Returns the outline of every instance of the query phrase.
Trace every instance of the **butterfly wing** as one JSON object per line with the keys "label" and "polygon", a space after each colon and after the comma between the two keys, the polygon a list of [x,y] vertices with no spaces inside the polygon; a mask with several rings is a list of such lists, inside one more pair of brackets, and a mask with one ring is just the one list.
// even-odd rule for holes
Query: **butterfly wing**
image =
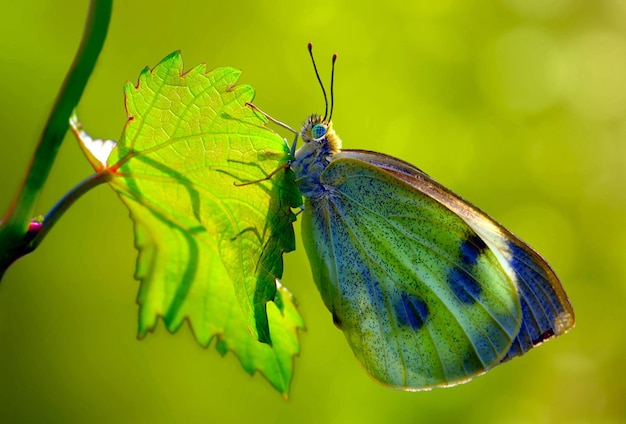
{"label": "butterfly wing", "polygon": [[429,177],[419,169],[408,163],[386,155],[366,151],[348,150],[341,153],[346,157],[351,157],[372,164],[389,172],[445,206],[465,221],[489,246],[496,255],[514,283],[518,293],[523,314],[521,328],[512,346],[503,359],[504,361],[523,354],[531,348],[550,338],[566,332],[575,325],[574,311],[558,278],[547,262],[529,246],[486,214]]}
{"label": "butterfly wing", "polygon": [[[419,170],[399,160],[376,153],[348,150],[335,154],[319,180],[329,190],[327,195],[317,199],[307,199],[302,224],[305,247],[311,263],[315,281],[336,323],[343,331],[357,358],[374,378],[387,385],[412,390],[451,385],[471,379],[504,360],[521,353],[549,336],[563,332],[573,324],[573,313],[566,317],[571,308],[558,281],[545,262],[529,248],[481,212],[434,182]],[[548,309],[548,303],[558,303],[558,314]],[[545,285],[554,289],[547,295]]]}

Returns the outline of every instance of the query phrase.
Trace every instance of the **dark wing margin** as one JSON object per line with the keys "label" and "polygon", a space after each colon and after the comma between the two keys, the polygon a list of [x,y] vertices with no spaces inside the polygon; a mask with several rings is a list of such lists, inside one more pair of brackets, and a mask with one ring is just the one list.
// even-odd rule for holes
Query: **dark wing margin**
{"label": "dark wing margin", "polygon": [[522,355],[530,349],[553,337],[566,333],[575,323],[573,308],[558,278],[547,262],[529,246],[485,213],[432,179],[422,171],[410,164],[387,155],[359,150],[344,150],[333,156],[333,160],[349,158],[365,161],[383,169],[417,189],[446,207],[465,221],[483,240],[494,252],[504,268],[516,285],[520,300],[522,312],[522,322],[520,330],[511,347],[500,362],[504,362],[516,356]]}

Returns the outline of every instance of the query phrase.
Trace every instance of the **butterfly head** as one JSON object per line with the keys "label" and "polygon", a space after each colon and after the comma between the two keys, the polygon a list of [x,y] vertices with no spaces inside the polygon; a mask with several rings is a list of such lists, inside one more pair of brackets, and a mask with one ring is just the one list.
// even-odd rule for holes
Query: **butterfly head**
{"label": "butterfly head", "polygon": [[323,150],[330,154],[337,153],[341,148],[341,141],[335,132],[332,127],[332,122],[324,119],[321,115],[313,114],[306,120],[302,127],[300,135],[305,144],[312,143],[316,146],[308,147],[318,150]]}
{"label": "butterfly head", "polygon": [[341,148],[341,141],[332,128],[332,122],[317,114],[314,114],[309,116],[302,126],[300,134],[304,144],[295,152],[293,160],[290,163],[290,167],[295,175],[295,181],[302,195],[307,198],[316,198],[325,194],[325,189],[320,182],[320,178],[323,172],[332,160],[333,155],[339,152]]}
{"label": "butterfly head", "polygon": [[312,43],[308,43],[308,48],[317,79],[321,87],[325,103],[325,111],[323,116],[315,114],[309,116],[302,127],[300,135],[305,144],[306,150],[316,150],[323,154],[330,154],[337,153],[341,148],[341,141],[332,128],[332,124],[331,120],[333,111],[334,103],[333,87],[334,79],[334,70],[337,54],[334,54],[332,58],[332,65],[330,91],[330,114],[328,99],[325,88],[318,71],[312,51]]}

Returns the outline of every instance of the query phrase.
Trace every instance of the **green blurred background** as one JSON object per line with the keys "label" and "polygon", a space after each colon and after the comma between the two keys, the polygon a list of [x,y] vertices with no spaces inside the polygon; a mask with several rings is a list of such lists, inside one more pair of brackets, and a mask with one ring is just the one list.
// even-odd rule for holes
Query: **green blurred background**
{"label": "green blurred background", "polygon": [[[337,52],[335,127],[347,147],[380,151],[410,161],[493,216],[541,252],[558,272],[578,314],[575,330],[467,384],[429,392],[407,393],[386,389],[373,382],[359,366],[317,294],[299,238],[297,251],[286,255],[283,283],[296,294],[309,331],[304,332],[289,401],[284,401],[261,376],[247,376],[232,353],[221,359],[215,350],[198,348],[187,328],[172,336],[161,327],[142,342],[135,339],[137,310],[132,229],[126,210],[108,187],[99,187],[76,203],[36,252],[13,265],[0,286],[0,422],[311,422],[346,423],[391,422],[610,423],[626,421],[625,321],[626,287],[626,1],[620,0],[467,0],[356,2],[323,0],[315,2],[187,2],[119,1],[115,4],[108,40],[77,111],[92,136],[117,139],[126,120],[121,86],[128,80],[135,82],[142,67],[156,65],[166,54],[181,48],[187,69],[203,61],[211,68],[228,65],[243,69],[242,81],[257,88],[256,104],[282,121],[298,127],[309,113],[323,111],[323,102],[305,47],[312,40],[324,80],[329,76],[331,54]],[[87,1],[4,2],[0,27],[0,123],[3,133],[0,143],[0,211],[6,210],[21,180],[59,86],[79,42],[87,7]],[[71,136],[66,137],[38,210],[42,213],[91,170]]]}

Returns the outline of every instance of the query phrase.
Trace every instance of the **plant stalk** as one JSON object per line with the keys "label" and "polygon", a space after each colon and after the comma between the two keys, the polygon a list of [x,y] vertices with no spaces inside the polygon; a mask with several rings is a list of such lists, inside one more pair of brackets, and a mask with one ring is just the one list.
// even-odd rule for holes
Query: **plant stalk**
{"label": "plant stalk", "polygon": [[[106,37],[112,9],[112,0],[91,0],[88,15],[80,46],[69,69],[43,131],[24,181],[5,216],[0,223],[0,280],[7,267],[21,256],[32,251],[27,249],[33,239],[29,233],[29,229],[36,205],[44,185],[47,180],[58,151],[68,129],[70,116],[80,99],[102,49]],[[38,245],[42,240],[38,237]]]}

